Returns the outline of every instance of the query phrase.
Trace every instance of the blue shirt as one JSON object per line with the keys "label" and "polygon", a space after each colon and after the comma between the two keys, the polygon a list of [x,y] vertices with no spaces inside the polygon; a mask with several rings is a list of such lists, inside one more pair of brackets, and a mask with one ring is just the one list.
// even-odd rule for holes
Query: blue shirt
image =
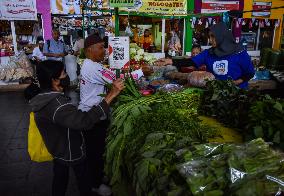
{"label": "blue shirt", "polygon": [[[241,51],[241,52],[226,56],[222,57],[219,57],[213,54],[209,54],[209,50],[205,50],[198,55],[192,58],[192,59],[198,68],[199,67],[204,64],[207,66],[207,70],[213,74],[214,74],[215,78],[219,80],[226,80],[231,78],[231,79],[235,80],[239,79],[244,76],[247,76],[254,75],[255,71],[250,57],[247,52],[248,51]],[[248,86],[248,82],[246,81],[239,85],[240,88],[247,88]]]}
{"label": "blue shirt", "polygon": [[[44,44],[43,53],[47,53],[58,54],[65,53],[65,44],[61,41],[60,40],[56,41],[53,39],[51,39],[50,41],[50,45],[48,48],[48,42],[47,42]],[[47,57],[48,60],[52,60],[61,61],[64,59],[61,57]]]}

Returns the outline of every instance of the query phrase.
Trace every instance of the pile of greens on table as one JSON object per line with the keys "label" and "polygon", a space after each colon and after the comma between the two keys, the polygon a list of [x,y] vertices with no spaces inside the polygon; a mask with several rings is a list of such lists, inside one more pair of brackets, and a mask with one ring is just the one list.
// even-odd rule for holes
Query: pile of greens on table
{"label": "pile of greens on table", "polygon": [[107,141],[105,170],[111,181],[115,195],[229,195],[267,195],[274,194],[284,189],[284,171],[283,156],[269,148],[268,144],[261,139],[255,140],[245,145],[223,144],[208,144],[208,139],[219,136],[217,130],[201,123],[198,117],[199,113],[215,116],[224,123],[237,127],[253,128],[252,134],[262,134],[267,130],[271,132],[271,137],[278,138],[274,135],[277,131],[279,125],[273,121],[273,115],[264,119],[262,115],[255,117],[254,112],[260,114],[260,110],[265,112],[272,104],[273,110],[282,111],[282,103],[281,108],[277,101],[263,97],[243,91],[232,85],[230,81],[226,83],[212,82],[203,95],[197,92],[189,92],[161,93],[146,97],[141,96],[133,79],[129,76],[126,80],[126,90],[120,95],[112,113],[113,117]]}
{"label": "pile of greens on table", "polygon": [[199,113],[217,118],[221,122],[230,127],[238,128],[248,140],[261,137],[268,142],[273,142],[277,146],[284,149],[284,100],[278,99],[273,99],[267,95],[260,95],[256,93],[256,91],[251,90],[249,91],[241,89],[234,85],[233,81],[220,81],[216,80],[207,82],[207,87],[202,98],[202,102],[200,106]]}

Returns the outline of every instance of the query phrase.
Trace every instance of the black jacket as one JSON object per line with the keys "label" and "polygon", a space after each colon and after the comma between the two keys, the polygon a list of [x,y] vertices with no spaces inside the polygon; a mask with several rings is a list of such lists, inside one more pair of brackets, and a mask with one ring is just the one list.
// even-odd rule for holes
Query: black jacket
{"label": "black jacket", "polygon": [[100,118],[109,112],[109,107],[105,101],[103,100],[98,106],[94,106],[91,110],[87,112],[83,112],[70,102],[62,93],[58,92],[48,92],[39,94],[33,98],[30,102],[32,110],[35,114],[35,120],[41,134],[48,150],[52,154],[54,158],[68,164],[76,163],[82,160],[85,156],[85,147],[84,140],[81,130],[88,130],[94,127],[95,123],[100,122]]}

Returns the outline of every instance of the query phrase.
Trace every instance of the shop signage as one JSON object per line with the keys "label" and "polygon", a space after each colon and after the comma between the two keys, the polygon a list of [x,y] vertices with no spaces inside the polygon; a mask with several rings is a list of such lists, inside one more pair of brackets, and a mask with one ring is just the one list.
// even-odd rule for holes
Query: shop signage
{"label": "shop signage", "polygon": [[119,10],[122,11],[135,11],[139,13],[144,13],[166,15],[173,15],[177,16],[178,15],[182,15],[187,14],[187,0],[136,0],[133,8],[123,8]]}
{"label": "shop signage", "polygon": [[36,4],[36,0],[0,0],[0,20],[37,20],[37,13]]}
{"label": "shop signage", "polygon": [[253,4],[253,9],[254,11],[252,12],[252,16],[257,17],[270,17],[271,11],[270,11],[272,4],[271,0],[270,2],[268,2],[254,1]]}
{"label": "shop signage", "polygon": [[51,8],[52,15],[53,14],[81,14],[80,0],[50,0]]}
{"label": "shop signage", "polygon": [[121,68],[129,66],[130,62],[129,47],[129,37],[109,37],[109,42],[108,40],[109,47],[108,45],[109,53],[109,62],[110,68],[115,69],[121,69]]}
{"label": "shop signage", "polygon": [[217,13],[224,12],[232,10],[239,10],[239,1],[228,1],[210,0],[202,0],[202,4],[201,13]]}
{"label": "shop signage", "polygon": [[110,0],[110,7],[133,7],[135,2],[133,1],[135,0]]}

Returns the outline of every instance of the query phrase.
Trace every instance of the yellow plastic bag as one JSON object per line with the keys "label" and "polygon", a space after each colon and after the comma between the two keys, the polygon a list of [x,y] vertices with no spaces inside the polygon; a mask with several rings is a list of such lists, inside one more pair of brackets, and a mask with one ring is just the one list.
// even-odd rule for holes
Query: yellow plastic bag
{"label": "yellow plastic bag", "polygon": [[32,111],[30,114],[30,121],[28,135],[28,150],[30,157],[32,161],[39,162],[52,161],[53,159],[52,155],[49,153],[46,147],[42,137],[39,131],[34,118],[34,114]]}

